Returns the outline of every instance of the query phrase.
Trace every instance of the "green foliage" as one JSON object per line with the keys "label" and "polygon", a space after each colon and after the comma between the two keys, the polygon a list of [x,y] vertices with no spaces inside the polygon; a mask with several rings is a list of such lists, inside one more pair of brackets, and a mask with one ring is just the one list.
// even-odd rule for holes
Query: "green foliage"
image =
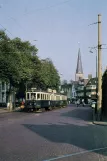
{"label": "green foliage", "polygon": [[53,63],[53,62],[48,58],[43,60],[42,60],[41,64],[42,62],[41,69],[41,77],[43,84],[44,82],[45,88],[50,88],[58,90],[60,83],[60,78],[58,72]]}
{"label": "green foliage", "polygon": [[31,46],[29,42],[21,42],[21,40],[17,38],[12,40],[10,40],[1,30],[0,34],[1,38],[0,43],[0,77],[1,78],[5,80],[8,80],[13,87],[18,85],[21,81],[31,80],[33,72],[32,56],[31,54],[34,50],[35,54],[37,51],[38,50],[33,47],[35,46]]}
{"label": "green foliage", "polygon": [[38,49],[27,41],[24,41],[24,43],[21,39],[17,38],[11,40],[5,33],[4,31],[0,31],[0,79],[2,79],[8,81],[12,87],[16,87],[20,89],[18,90],[21,91],[22,86],[24,91],[25,89],[26,83],[29,87],[33,87],[35,86],[37,88],[46,90],[47,88],[58,89],[59,87],[60,82],[60,78],[58,72],[53,63],[50,59],[48,59],[40,60],[37,55],[37,53]]}

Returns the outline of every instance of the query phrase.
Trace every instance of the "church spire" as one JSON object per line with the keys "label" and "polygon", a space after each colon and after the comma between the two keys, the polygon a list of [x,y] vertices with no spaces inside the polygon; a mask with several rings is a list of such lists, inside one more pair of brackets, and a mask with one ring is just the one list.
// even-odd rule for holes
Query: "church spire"
{"label": "church spire", "polygon": [[78,56],[77,63],[76,74],[83,74],[83,70],[82,66],[81,55],[80,49],[79,47]]}
{"label": "church spire", "polygon": [[79,47],[78,53],[77,64],[76,71],[75,80],[77,81],[82,78],[83,78],[83,70],[82,66],[81,55],[80,49]]}

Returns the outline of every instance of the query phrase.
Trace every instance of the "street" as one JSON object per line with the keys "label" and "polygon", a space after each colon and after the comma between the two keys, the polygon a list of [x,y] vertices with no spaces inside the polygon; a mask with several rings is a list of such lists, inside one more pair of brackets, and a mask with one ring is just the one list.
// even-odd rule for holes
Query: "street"
{"label": "street", "polygon": [[107,126],[100,126],[92,124],[92,111],[90,107],[75,107],[75,105],[69,105],[69,107],[55,110],[43,113],[37,113],[39,114],[31,113],[24,113],[16,112],[4,114],[0,114],[0,161],[45,161],[45,160],[49,161],[53,160],[60,161],[102,161],[107,160]]}

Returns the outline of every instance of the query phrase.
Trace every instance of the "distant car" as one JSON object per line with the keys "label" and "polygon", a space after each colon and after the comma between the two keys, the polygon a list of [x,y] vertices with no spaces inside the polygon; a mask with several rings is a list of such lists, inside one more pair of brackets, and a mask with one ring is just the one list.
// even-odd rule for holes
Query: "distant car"
{"label": "distant car", "polygon": [[91,107],[94,108],[96,107],[96,102],[94,100],[91,104]]}

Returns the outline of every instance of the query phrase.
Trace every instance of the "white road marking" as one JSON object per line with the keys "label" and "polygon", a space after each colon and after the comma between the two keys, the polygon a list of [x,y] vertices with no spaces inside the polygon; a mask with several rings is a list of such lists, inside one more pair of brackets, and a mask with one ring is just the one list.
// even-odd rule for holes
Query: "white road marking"
{"label": "white road marking", "polygon": [[42,160],[45,161],[52,161],[65,158],[74,156],[78,155],[92,152],[102,150],[107,149],[107,147],[102,147],[104,148],[98,148],[84,151],[80,152],[78,152],[70,154],[64,155],[58,157],[50,158],[52,159]]}

